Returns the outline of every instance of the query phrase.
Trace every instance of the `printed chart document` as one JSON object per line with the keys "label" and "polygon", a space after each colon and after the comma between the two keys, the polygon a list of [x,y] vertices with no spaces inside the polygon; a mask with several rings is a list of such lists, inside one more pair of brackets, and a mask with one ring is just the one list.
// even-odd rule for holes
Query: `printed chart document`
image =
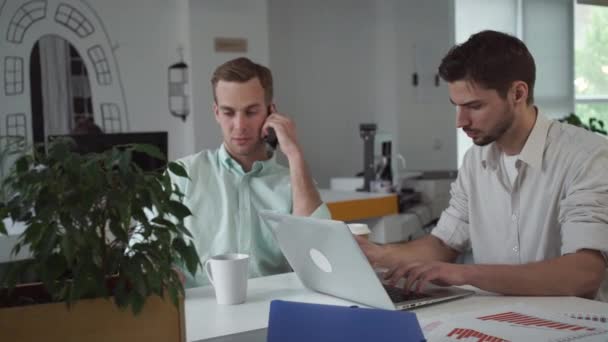
{"label": "printed chart document", "polygon": [[459,314],[439,317],[422,321],[423,332],[428,341],[456,341],[463,342],[473,341],[477,342],[488,341],[550,341],[554,342],[585,341],[608,341],[608,327],[605,323],[581,320],[572,318],[560,313],[549,312],[528,305],[520,304],[489,309],[474,311]]}
{"label": "printed chart document", "polygon": [[[590,321],[604,323],[608,324],[608,315],[603,315],[599,314],[589,313],[573,312],[575,313],[565,313],[566,316],[577,319]],[[608,328],[608,325],[605,326]]]}

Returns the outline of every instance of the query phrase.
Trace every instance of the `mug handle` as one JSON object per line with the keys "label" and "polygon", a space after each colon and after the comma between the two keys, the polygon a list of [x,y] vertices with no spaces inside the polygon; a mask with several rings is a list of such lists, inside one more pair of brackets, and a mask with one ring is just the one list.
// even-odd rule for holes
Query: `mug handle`
{"label": "mug handle", "polygon": [[206,260],[203,267],[207,276],[209,280],[212,285],[213,287],[214,285],[214,283],[212,275],[210,268],[210,263],[211,259],[207,259],[209,260]]}

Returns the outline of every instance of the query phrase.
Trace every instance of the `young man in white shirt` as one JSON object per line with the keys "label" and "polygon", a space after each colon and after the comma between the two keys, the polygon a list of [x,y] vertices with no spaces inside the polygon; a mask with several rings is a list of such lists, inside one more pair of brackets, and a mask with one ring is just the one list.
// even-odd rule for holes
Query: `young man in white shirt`
{"label": "young man in white shirt", "polygon": [[[510,295],[569,295],[608,300],[607,266],[608,240],[608,141],[604,138],[576,127],[547,119],[534,104],[535,63],[526,46],[517,38],[494,31],[484,31],[471,36],[465,43],[453,47],[443,59],[438,73],[448,83],[450,100],[457,108],[457,124],[476,144],[467,152],[457,179],[452,185],[450,205],[443,213],[432,234],[416,241],[397,245],[379,246],[358,238],[361,248],[374,265],[389,268],[386,277],[394,282],[406,277],[405,289],[420,290],[428,282],[441,285],[472,285],[484,290]],[[475,264],[454,264],[456,257],[471,248]]]}

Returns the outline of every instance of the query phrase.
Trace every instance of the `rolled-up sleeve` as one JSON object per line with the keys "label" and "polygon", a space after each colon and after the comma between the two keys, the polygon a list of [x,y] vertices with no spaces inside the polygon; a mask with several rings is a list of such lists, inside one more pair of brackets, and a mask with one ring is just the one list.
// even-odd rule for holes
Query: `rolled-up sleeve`
{"label": "rolled-up sleeve", "polygon": [[432,234],[443,241],[448,246],[458,251],[462,252],[470,248],[469,215],[467,189],[468,180],[470,173],[467,161],[468,157],[465,157],[465,161],[459,172],[457,179],[452,183],[450,193],[451,197],[448,208],[443,212],[435,228],[433,229]]}
{"label": "rolled-up sleeve", "polygon": [[562,255],[575,252],[582,249],[589,249],[601,251],[604,256],[608,255],[608,147],[600,147],[585,158],[585,162],[579,165],[578,170],[568,186],[566,196],[561,202],[559,220],[561,225],[562,239],[562,246],[561,251]]}

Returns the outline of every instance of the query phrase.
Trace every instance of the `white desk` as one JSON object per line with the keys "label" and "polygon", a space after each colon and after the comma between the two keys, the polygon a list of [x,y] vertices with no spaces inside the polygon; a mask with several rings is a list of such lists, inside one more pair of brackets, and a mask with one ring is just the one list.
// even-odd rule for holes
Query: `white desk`
{"label": "white desk", "polygon": [[[186,290],[185,316],[188,342],[205,340],[212,341],[265,341],[270,301],[276,299],[303,302],[339,305],[354,305],[351,302],[313,292],[304,288],[294,272],[249,280],[247,302],[241,305],[227,306],[216,304],[213,290],[210,286]],[[524,303],[555,312],[566,312],[577,311],[601,314],[608,314],[608,304],[574,297],[509,297],[499,296],[479,291],[478,295],[454,301],[421,308],[414,310],[420,320],[430,319],[440,314],[456,313],[519,303]]]}

